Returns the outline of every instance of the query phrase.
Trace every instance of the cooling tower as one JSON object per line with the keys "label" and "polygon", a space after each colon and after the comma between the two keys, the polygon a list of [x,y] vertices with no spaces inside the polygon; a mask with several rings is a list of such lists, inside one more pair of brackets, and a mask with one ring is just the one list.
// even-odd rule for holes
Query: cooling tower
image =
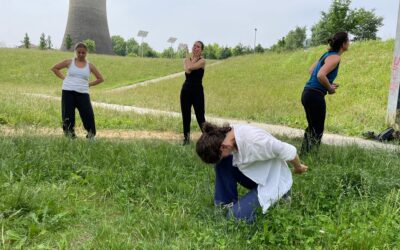
{"label": "cooling tower", "polygon": [[89,39],[94,40],[96,44],[96,53],[103,54],[114,54],[112,48],[112,44],[108,27],[106,4],[106,0],[70,0],[69,7],[68,21],[61,48],[61,50],[67,50],[66,39],[69,34],[72,39],[72,48],[75,43]]}

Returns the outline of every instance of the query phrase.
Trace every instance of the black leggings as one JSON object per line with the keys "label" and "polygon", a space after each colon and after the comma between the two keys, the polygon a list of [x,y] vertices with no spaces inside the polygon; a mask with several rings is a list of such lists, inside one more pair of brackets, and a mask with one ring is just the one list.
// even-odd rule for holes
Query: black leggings
{"label": "black leggings", "polygon": [[78,110],[85,129],[88,133],[87,137],[93,137],[96,133],[95,123],[93,109],[90,100],[89,94],[74,92],[76,91],[72,91],[62,90],[62,114],[63,130],[65,135],[75,136],[74,128],[75,126],[75,108],[79,109]]}
{"label": "black leggings", "polygon": [[324,130],[324,126],[326,113],[326,104],[323,93],[316,90],[305,89],[302,94],[301,100],[305,111],[308,124],[308,127],[306,128],[302,145],[301,152],[302,154],[307,153],[316,147],[320,145]]}
{"label": "black leggings", "polygon": [[204,92],[202,86],[187,86],[184,84],[181,91],[180,96],[180,100],[181,108],[183,123],[183,131],[185,138],[188,138],[190,133],[191,113],[191,106],[193,106],[198,124],[201,130],[202,125],[205,121],[205,113]]}

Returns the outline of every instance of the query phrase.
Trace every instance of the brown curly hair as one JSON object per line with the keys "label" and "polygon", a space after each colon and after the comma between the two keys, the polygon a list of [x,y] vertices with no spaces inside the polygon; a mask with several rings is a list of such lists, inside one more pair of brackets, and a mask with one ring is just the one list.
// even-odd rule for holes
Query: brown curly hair
{"label": "brown curly hair", "polygon": [[206,163],[213,164],[217,163],[220,159],[220,148],[222,143],[225,138],[227,133],[233,129],[227,123],[222,126],[218,126],[207,122],[203,122],[202,129],[203,133],[199,139],[196,144],[196,151],[201,160]]}

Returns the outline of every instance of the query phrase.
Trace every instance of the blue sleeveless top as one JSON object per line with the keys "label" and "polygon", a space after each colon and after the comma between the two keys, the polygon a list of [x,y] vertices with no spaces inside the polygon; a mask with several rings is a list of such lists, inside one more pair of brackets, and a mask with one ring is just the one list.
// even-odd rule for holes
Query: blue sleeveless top
{"label": "blue sleeveless top", "polygon": [[[316,89],[320,91],[324,94],[328,93],[327,92],[327,89],[320,83],[317,77],[317,75],[319,71],[324,64],[327,57],[333,55],[338,55],[338,53],[336,52],[327,52],[322,55],[313,71],[309,80],[305,85],[305,89]],[[330,84],[333,84],[334,81],[337,76],[340,62],[327,76],[328,79]]]}

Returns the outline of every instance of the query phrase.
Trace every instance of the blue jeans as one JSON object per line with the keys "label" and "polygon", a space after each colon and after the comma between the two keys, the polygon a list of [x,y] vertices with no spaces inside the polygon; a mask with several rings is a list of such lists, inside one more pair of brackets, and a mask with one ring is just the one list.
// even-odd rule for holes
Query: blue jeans
{"label": "blue jeans", "polygon": [[[233,216],[238,219],[242,219],[250,223],[255,220],[255,211],[260,205],[258,200],[257,185],[256,183],[247,177],[236,167],[232,166],[232,156],[228,156],[215,165],[216,178],[215,183],[214,205],[223,205],[233,203],[233,206],[229,210],[227,216],[228,218]],[[238,198],[237,183],[238,183],[250,190],[248,193],[239,199]]]}

